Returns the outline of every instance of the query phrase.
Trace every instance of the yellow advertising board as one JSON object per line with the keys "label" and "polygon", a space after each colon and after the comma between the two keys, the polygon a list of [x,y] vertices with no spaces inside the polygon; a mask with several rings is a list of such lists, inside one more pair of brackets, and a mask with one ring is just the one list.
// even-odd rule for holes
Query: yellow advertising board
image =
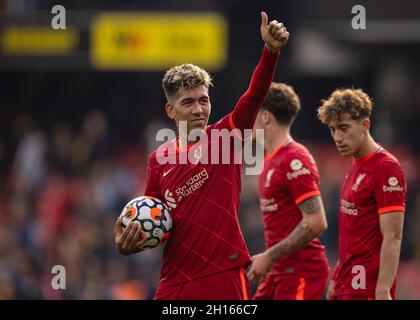
{"label": "yellow advertising board", "polygon": [[68,28],[64,30],[55,30],[50,27],[42,26],[5,26],[1,33],[1,50],[3,54],[14,55],[59,55],[72,53],[79,45],[79,32],[73,28]]}
{"label": "yellow advertising board", "polygon": [[94,68],[108,70],[163,70],[174,65],[184,63],[193,63],[213,70],[223,68],[227,58],[227,23],[223,15],[212,13],[102,13],[93,19],[91,30],[90,56]]}

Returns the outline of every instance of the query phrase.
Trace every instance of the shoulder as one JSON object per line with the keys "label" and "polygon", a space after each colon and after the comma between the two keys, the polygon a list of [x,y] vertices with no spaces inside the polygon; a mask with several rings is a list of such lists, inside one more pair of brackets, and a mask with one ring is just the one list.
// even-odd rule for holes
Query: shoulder
{"label": "shoulder", "polygon": [[158,162],[157,159],[157,150],[155,150],[149,154],[148,159],[148,167],[155,167]]}
{"label": "shoulder", "polygon": [[[172,148],[169,142],[167,142],[158,147],[158,148],[149,154],[148,159],[148,167],[154,169],[156,169],[161,166],[161,162],[166,160],[168,157],[169,152],[174,153],[176,152],[174,147],[172,152],[171,148]],[[161,161],[158,160],[160,159]]]}
{"label": "shoulder", "polygon": [[379,155],[377,162],[377,163],[382,171],[385,170],[399,170],[403,171],[400,163],[398,159],[392,154],[388,151],[387,150],[383,150]]}
{"label": "shoulder", "polygon": [[376,162],[377,163],[372,163],[372,169],[377,181],[384,182],[389,182],[391,185],[397,181],[402,182],[400,181],[405,181],[405,175],[402,167],[400,163],[396,157],[387,151],[385,150],[380,153]]}
{"label": "shoulder", "polygon": [[227,115],[218,120],[218,121],[207,126],[206,131],[209,131],[213,129],[227,129],[229,130],[234,129],[233,123],[231,117],[231,113]]}
{"label": "shoulder", "polygon": [[291,169],[296,170],[295,168],[299,166],[301,164],[300,163],[307,166],[316,166],[315,160],[314,159],[312,155],[307,148],[303,145],[297,142],[293,141],[284,155],[283,161],[285,165],[290,167]]}
{"label": "shoulder", "polygon": [[157,155],[156,157],[157,151],[158,150],[155,150],[151,152],[148,157],[148,161],[151,162],[156,161]]}

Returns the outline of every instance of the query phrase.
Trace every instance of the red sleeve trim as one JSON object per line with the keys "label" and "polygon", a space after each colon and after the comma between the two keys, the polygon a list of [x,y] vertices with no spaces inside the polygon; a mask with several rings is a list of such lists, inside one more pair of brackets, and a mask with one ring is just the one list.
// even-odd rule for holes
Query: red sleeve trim
{"label": "red sleeve trim", "polygon": [[305,200],[312,197],[321,195],[321,194],[319,190],[316,190],[306,193],[299,197],[295,200],[295,204],[298,205]]}
{"label": "red sleeve trim", "polygon": [[378,209],[378,213],[381,214],[393,212],[405,212],[405,207],[403,206],[388,206],[390,207],[386,207]]}

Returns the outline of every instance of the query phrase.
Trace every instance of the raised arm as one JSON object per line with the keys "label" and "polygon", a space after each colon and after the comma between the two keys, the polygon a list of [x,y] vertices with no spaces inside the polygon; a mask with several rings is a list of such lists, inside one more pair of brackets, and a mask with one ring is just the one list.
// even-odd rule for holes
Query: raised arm
{"label": "raised arm", "polygon": [[289,38],[289,34],[284,26],[276,20],[271,21],[268,25],[268,18],[266,12],[261,12],[261,35],[265,45],[259,62],[253,73],[248,89],[241,97],[238,101],[231,115],[231,126],[235,128],[244,129],[250,129],[253,127],[258,111],[264,100],[267,94],[275,72],[280,50],[280,48],[286,44]]}

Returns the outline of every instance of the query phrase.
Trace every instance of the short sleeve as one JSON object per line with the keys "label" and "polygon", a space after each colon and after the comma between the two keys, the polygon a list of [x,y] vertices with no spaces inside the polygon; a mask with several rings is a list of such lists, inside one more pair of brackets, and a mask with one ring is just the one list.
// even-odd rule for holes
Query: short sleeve
{"label": "short sleeve", "polygon": [[319,174],[315,162],[310,154],[296,153],[293,154],[282,162],[282,170],[283,178],[294,200],[296,205],[298,205],[307,199],[321,194],[319,188]]}
{"label": "short sleeve", "polygon": [[407,189],[405,176],[399,163],[390,159],[384,159],[379,166],[373,188],[378,208],[378,213],[381,214],[398,211],[405,212],[406,189]]}

